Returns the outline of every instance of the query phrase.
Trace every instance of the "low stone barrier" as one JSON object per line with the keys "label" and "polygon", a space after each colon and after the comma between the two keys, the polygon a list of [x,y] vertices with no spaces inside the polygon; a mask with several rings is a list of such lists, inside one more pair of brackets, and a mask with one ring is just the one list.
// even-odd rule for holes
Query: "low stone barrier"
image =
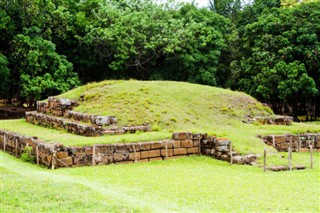
{"label": "low stone barrier", "polygon": [[52,116],[40,113],[34,112],[26,112],[26,122],[41,126],[46,127],[57,129],[62,129],[66,130],[71,133],[79,135],[88,136],[100,136],[106,134],[112,135],[114,134],[118,134],[135,133],[136,131],[140,131],[144,132],[151,131],[151,126],[146,124],[147,125],[132,126],[128,126],[120,128],[116,127],[108,128],[104,128],[98,125],[89,125],[60,117]]}
{"label": "low stone barrier", "polygon": [[51,114],[57,116],[62,116],[68,111],[74,109],[72,108],[78,106],[77,102],[67,99],[51,97],[48,97],[48,102],[37,102],[37,106],[36,108],[38,113]]}
{"label": "low stone barrier", "polygon": [[52,97],[48,97],[48,102],[37,102],[37,107],[36,109],[38,113],[46,114],[50,114],[50,115],[63,117],[77,121],[94,124],[94,125],[103,126],[116,125],[117,121],[116,117],[112,116],[102,116],[91,114],[82,113],[73,111],[71,110],[79,104],[75,101],[68,99]]}
{"label": "low stone barrier", "polygon": [[291,134],[283,135],[273,135],[265,136],[261,137],[264,142],[268,145],[272,146],[278,150],[279,151],[288,151],[288,150],[291,145],[292,151],[297,152],[308,152],[311,144],[313,148],[316,151],[320,151],[320,134],[318,133],[307,133],[305,134],[299,134],[295,135]]}
{"label": "low stone barrier", "polygon": [[35,156],[39,156],[36,159],[36,163],[48,166],[51,164],[52,157],[52,154],[55,149],[55,145],[44,142],[40,140],[36,137],[31,137],[25,136],[11,132],[3,130],[0,129],[0,147],[3,151],[15,156],[19,158],[23,152],[24,148],[27,146],[32,147],[31,154],[31,155]]}
{"label": "low stone barrier", "polygon": [[[110,144],[87,146],[78,146],[68,147],[58,143],[53,144],[49,144],[34,137],[28,137],[0,129],[0,148],[4,151],[9,153],[17,157],[20,157],[24,147],[28,146],[32,147],[32,155],[36,157],[36,163],[44,165],[52,168],[65,167],[71,167],[95,165],[142,162],[158,160],[163,160],[192,155],[197,154],[205,154],[223,160],[229,160],[230,146],[230,141],[226,139],[222,140],[211,137],[208,139],[207,134],[194,134],[187,132],[177,133],[173,133],[172,139],[153,142],[146,142],[122,144]],[[246,162],[233,162],[243,164]]]}
{"label": "low stone barrier", "polygon": [[250,154],[243,156],[236,152],[231,146],[231,141],[227,139],[212,137],[207,137],[207,135],[204,135],[202,140],[201,141],[201,154],[211,156],[217,159],[228,161],[235,164],[252,164],[256,161],[257,157],[255,154]]}
{"label": "low stone barrier", "polygon": [[277,115],[273,117],[264,117],[258,116],[260,117],[249,118],[245,120],[242,121],[245,123],[252,123],[257,122],[264,125],[291,125],[293,121],[293,117],[289,116],[285,116]]}

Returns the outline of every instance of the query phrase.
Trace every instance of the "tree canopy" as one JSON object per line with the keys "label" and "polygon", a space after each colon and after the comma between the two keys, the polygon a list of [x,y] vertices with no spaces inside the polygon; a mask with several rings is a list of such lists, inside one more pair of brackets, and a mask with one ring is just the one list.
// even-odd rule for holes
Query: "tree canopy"
{"label": "tree canopy", "polygon": [[250,5],[238,0],[208,0],[209,8],[198,8],[192,4],[178,3],[173,0],[169,0],[163,3],[155,0],[23,0],[7,1],[0,1],[0,98],[19,98],[24,101],[33,101],[63,92],[84,83],[107,79],[178,80],[229,88],[244,91],[271,105],[276,112],[298,115],[307,115],[311,119],[319,118],[320,110],[319,101],[320,95],[319,46],[320,0],[314,0],[254,0]]}

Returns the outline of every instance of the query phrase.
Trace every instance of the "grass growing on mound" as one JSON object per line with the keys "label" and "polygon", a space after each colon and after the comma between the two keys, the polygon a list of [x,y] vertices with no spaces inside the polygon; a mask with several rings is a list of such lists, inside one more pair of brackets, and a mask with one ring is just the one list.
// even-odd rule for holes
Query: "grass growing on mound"
{"label": "grass growing on mound", "polygon": [[[320,174],[319,153],[315,154],[315,168],[302,171],[280,172],[282,173],[268,172],[264,173],[262,169],[256,167],[232,165],[203,156],[186,157],[174,160],[132,164],[74,168],[70,169],[47,170],[21,161],[0,151],[1,196],[1,212],[140,212],[258,212],[319,212],[320,182]],[[294,153],[293,157],[308,160],[308,155],[301,153]]]}
{"label": "grass growing on mound", "polygon": [[[206,133],[217,136],[231,139],[234,148],[241,153],[262,153],[265,144],[255,136],[260,135],[313,132],[320,132],[320,127],[319,123],[295,123],[291,126],[272,126],[248,124],[242,123],[242,119],[248,116],[267,115],[272,115],[271,110],[260,103],[253,98],[243,93],[208,86],[179,82],[155,81],[102,81],[104,82],[94,83],[79,87],[59,96],[62,97],[78,100],[83,96],[84,101],[79,101],[80,106],[75,109],[76,111],[101,115],[113,115],[117,117],[120,126],[131,124],[136,124],[147,123],[151,124],[154,132],[150,133],[130,134],[118,136],[107,136],[91,138],[69,134],[64,131],[58,131],[34,126],[23,121],[0,121],[0,128],[6,129],[27,135],[34,135],[47,141],[61,142],[67,145],[85,145],[106,143],[151,141],[171,138],[171,132],[188,131],[195,133]],[[269,150],[275,152],[274,148],[268,147]]]}
{"label": "grass growing on mound", "polygon": [[75,110],[80,112],[104,115],[113,115],[117,117],[119,125],[150,123],[159,131],[166,130],[170,132],[175,131],[190,131],[194,132],[205,131],[214,131],[213,127],[219,125],[233,125],[238,122],[246,116],[265,115],[270,115],[272,111],[251,97],[243,93],[207,86],[181,82],[155,81],[104,81],[102,82],[89,84],[75,89],[61,95],[63,97],[78,100],[82,94],[85,98]]}

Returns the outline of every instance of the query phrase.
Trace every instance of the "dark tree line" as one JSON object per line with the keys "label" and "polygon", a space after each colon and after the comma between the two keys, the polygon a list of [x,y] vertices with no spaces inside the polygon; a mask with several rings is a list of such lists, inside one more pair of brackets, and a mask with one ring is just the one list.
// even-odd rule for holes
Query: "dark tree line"
{"label": "dark tree line", "polygon": [[192,82],[244,91],[260,100],[271,105],[276,113],[285,113],[295,115],[307,115],[309,120],[320,116],[320,81],[319,59],[320,5],[319,1],[306,1],[299,3],[294,0],[256,0],[251,4],[245,5],[239,0],[208,0],[208,8],[198,8],[191,4],[179,4],[172,1],[161,4],[149,0],[0,0],[0,97],[9,99],[17,98],[25,102],[31,102],[64,92],[83,83],[108,79],[175,80]]}

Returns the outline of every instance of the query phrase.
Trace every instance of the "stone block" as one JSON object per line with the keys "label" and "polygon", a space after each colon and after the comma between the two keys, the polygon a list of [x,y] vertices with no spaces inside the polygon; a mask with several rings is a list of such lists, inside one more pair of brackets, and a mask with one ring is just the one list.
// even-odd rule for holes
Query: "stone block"
{"label": "stone block", "polygon": [[288,150],[289,146],[289,144],[287,143],[281,143],[279,147],[281,149],[279,150],[284,150],[284,151]]}
{"label": "stone block", "polygon": [[140,154],[142,153],[139,152],[135,152],[137,153],[130,153],[129,155],[129,159],[130,161],[139,160],[141,159]]}
{"label": "stone block", "polygon": [[198,134],[193,134],[192,136],[193,140],[201,140],[202,138],[202,134],[200,133],[196,133]]}
{"label": "stone block", "polygon": [[229,161],[229,156],[226,154],[222,154],[220,157],[221,159],[225,161]]}
{"label": "stone block", "polygon": [[57,158],[60,159],[67,158],[68,156],[68,152],[57,152],[56,155]]}
{"label": "stone block", "polygon": [[173,146],[174,148],[178,148],[181,147],[181,141],[179,140],[174,140],[173,142]]}
{"label": "stone block", "polygon": [[200,144],[199,140],[193,140],[193,147],[199,147],[199,143]]}
{"label": "stone block", "polygon": [[72,157],[68,157],[64,158],[57,160],[57,163],[59,167],[66,167],[67,164],[67,166],[71,166],[73,165],[73,161]]}
{"label": "stone block", "polygon": [[113,156],[113,162],[115,162],[126,161],[128,157],[123,153],[114,153]]}
{"label": "stone block", "polygon": [[141,144],[140,149],[141,150],[145,151],[146,150],[150,150],[151,146],[150,143],[141,143],[140,146]]}
{"label": "stone block", "polygon": [[107,116],[96,116],[95,120],[95,124],[101,126],[106,125],[110,125],[110,118]]}
{"label": "stone block", "polygon": [[193,146],[193,141],[191,140],[182,140],[181,143],[181,147],[186,148],[194,147]]}
{"label": "stone block", "polygon": [[175,141],[171,140],[164,140],[162,144],[162,148],[165,149],[167,147],[168,148],[172,148],[173,146],[173,142]]}
{"label": "stone block", "polygon": [[300,152],[309,152],[309,149],[307,148],[302,148],[301,147]]}
{"label": "stone block", "polygon": [[141,159],[149,158],[160,157],[160,150],[151,150],[149,151],[142,151],[141,154]]}
{"label": "stone block", "polygon": [[151,145],[150,149],[152,150],[157,149],[161,149],[163,147],[163,143],[161,142],[153,142],[155,143],[151,143]]}
{"label": "stone block", "polygon": [[245,163],[248,164],[252,163],[252,162],[256,161],[257,157],[256,155],[250,154],[251,155],[246,155],[244,158]]}
{"label": "stone block", "polygon": [[236,164],[244,164],[245,161],[243,157],[239,155],[237,156],[235,156],[231,159],[233,159],[233,163]]}
{"label": "stone block", "polygon": [[187,149],[185,148],[174,148],[173,154],[175,155],[173,156],[180,155],[187,155]]}
{"label": "stone block", "polygon": [[172,134],[172,138],[175,140],[181,140],[192,139],[192,133],[188,132],[180,132],[178,133],[174,133]]}
{"label": "stone block", "polygon": [[166,149],[162,149],[161,151],[161,155],[162,157],[166,157],[166,155],[167,153],[167,157],[169,157],[173,156],[173,149],[167,149],[167,152]]}
{"label": "stone block", "polygon": [[229,146],[231,142],[230,140],[226,139],[216,139],[215,144],[216,142],[216,146]]}
{"label": "stone block", "polygon": [[93,153],[93,147],[89,146],[91,147],[84,147],[85,151],[85,154],[88,155],[92,155]]}
{"label": "stone block", "polygon": [[137,152],[141,151],[140,150],[140,146],[137,142],[136,144],[129,144],[127,145],[129,149],[130,152],[134,152],[134,150]]}
{"label": "stone block", "polygon": [[280,135],[278,136],[274,136],[275,143],[279,144],[280,143],[285,143],[286,141],[286,136]]}
{"label": "stone block", "polygon": [[229,152],[229,147],[227,146],[217,146],[216,149],[217,151],[222,152]]}
{"label": "stone block", "polygon": [[191,148],[187,148],[187,153],[190,154],[198,154],[199,152],[199,148],[197,147],[193,147]]}
{"label": "stone block", "polygon": [[149,158],[149,161],[155,161],[164,160],[160,157],[156,157],[158,158]]}

